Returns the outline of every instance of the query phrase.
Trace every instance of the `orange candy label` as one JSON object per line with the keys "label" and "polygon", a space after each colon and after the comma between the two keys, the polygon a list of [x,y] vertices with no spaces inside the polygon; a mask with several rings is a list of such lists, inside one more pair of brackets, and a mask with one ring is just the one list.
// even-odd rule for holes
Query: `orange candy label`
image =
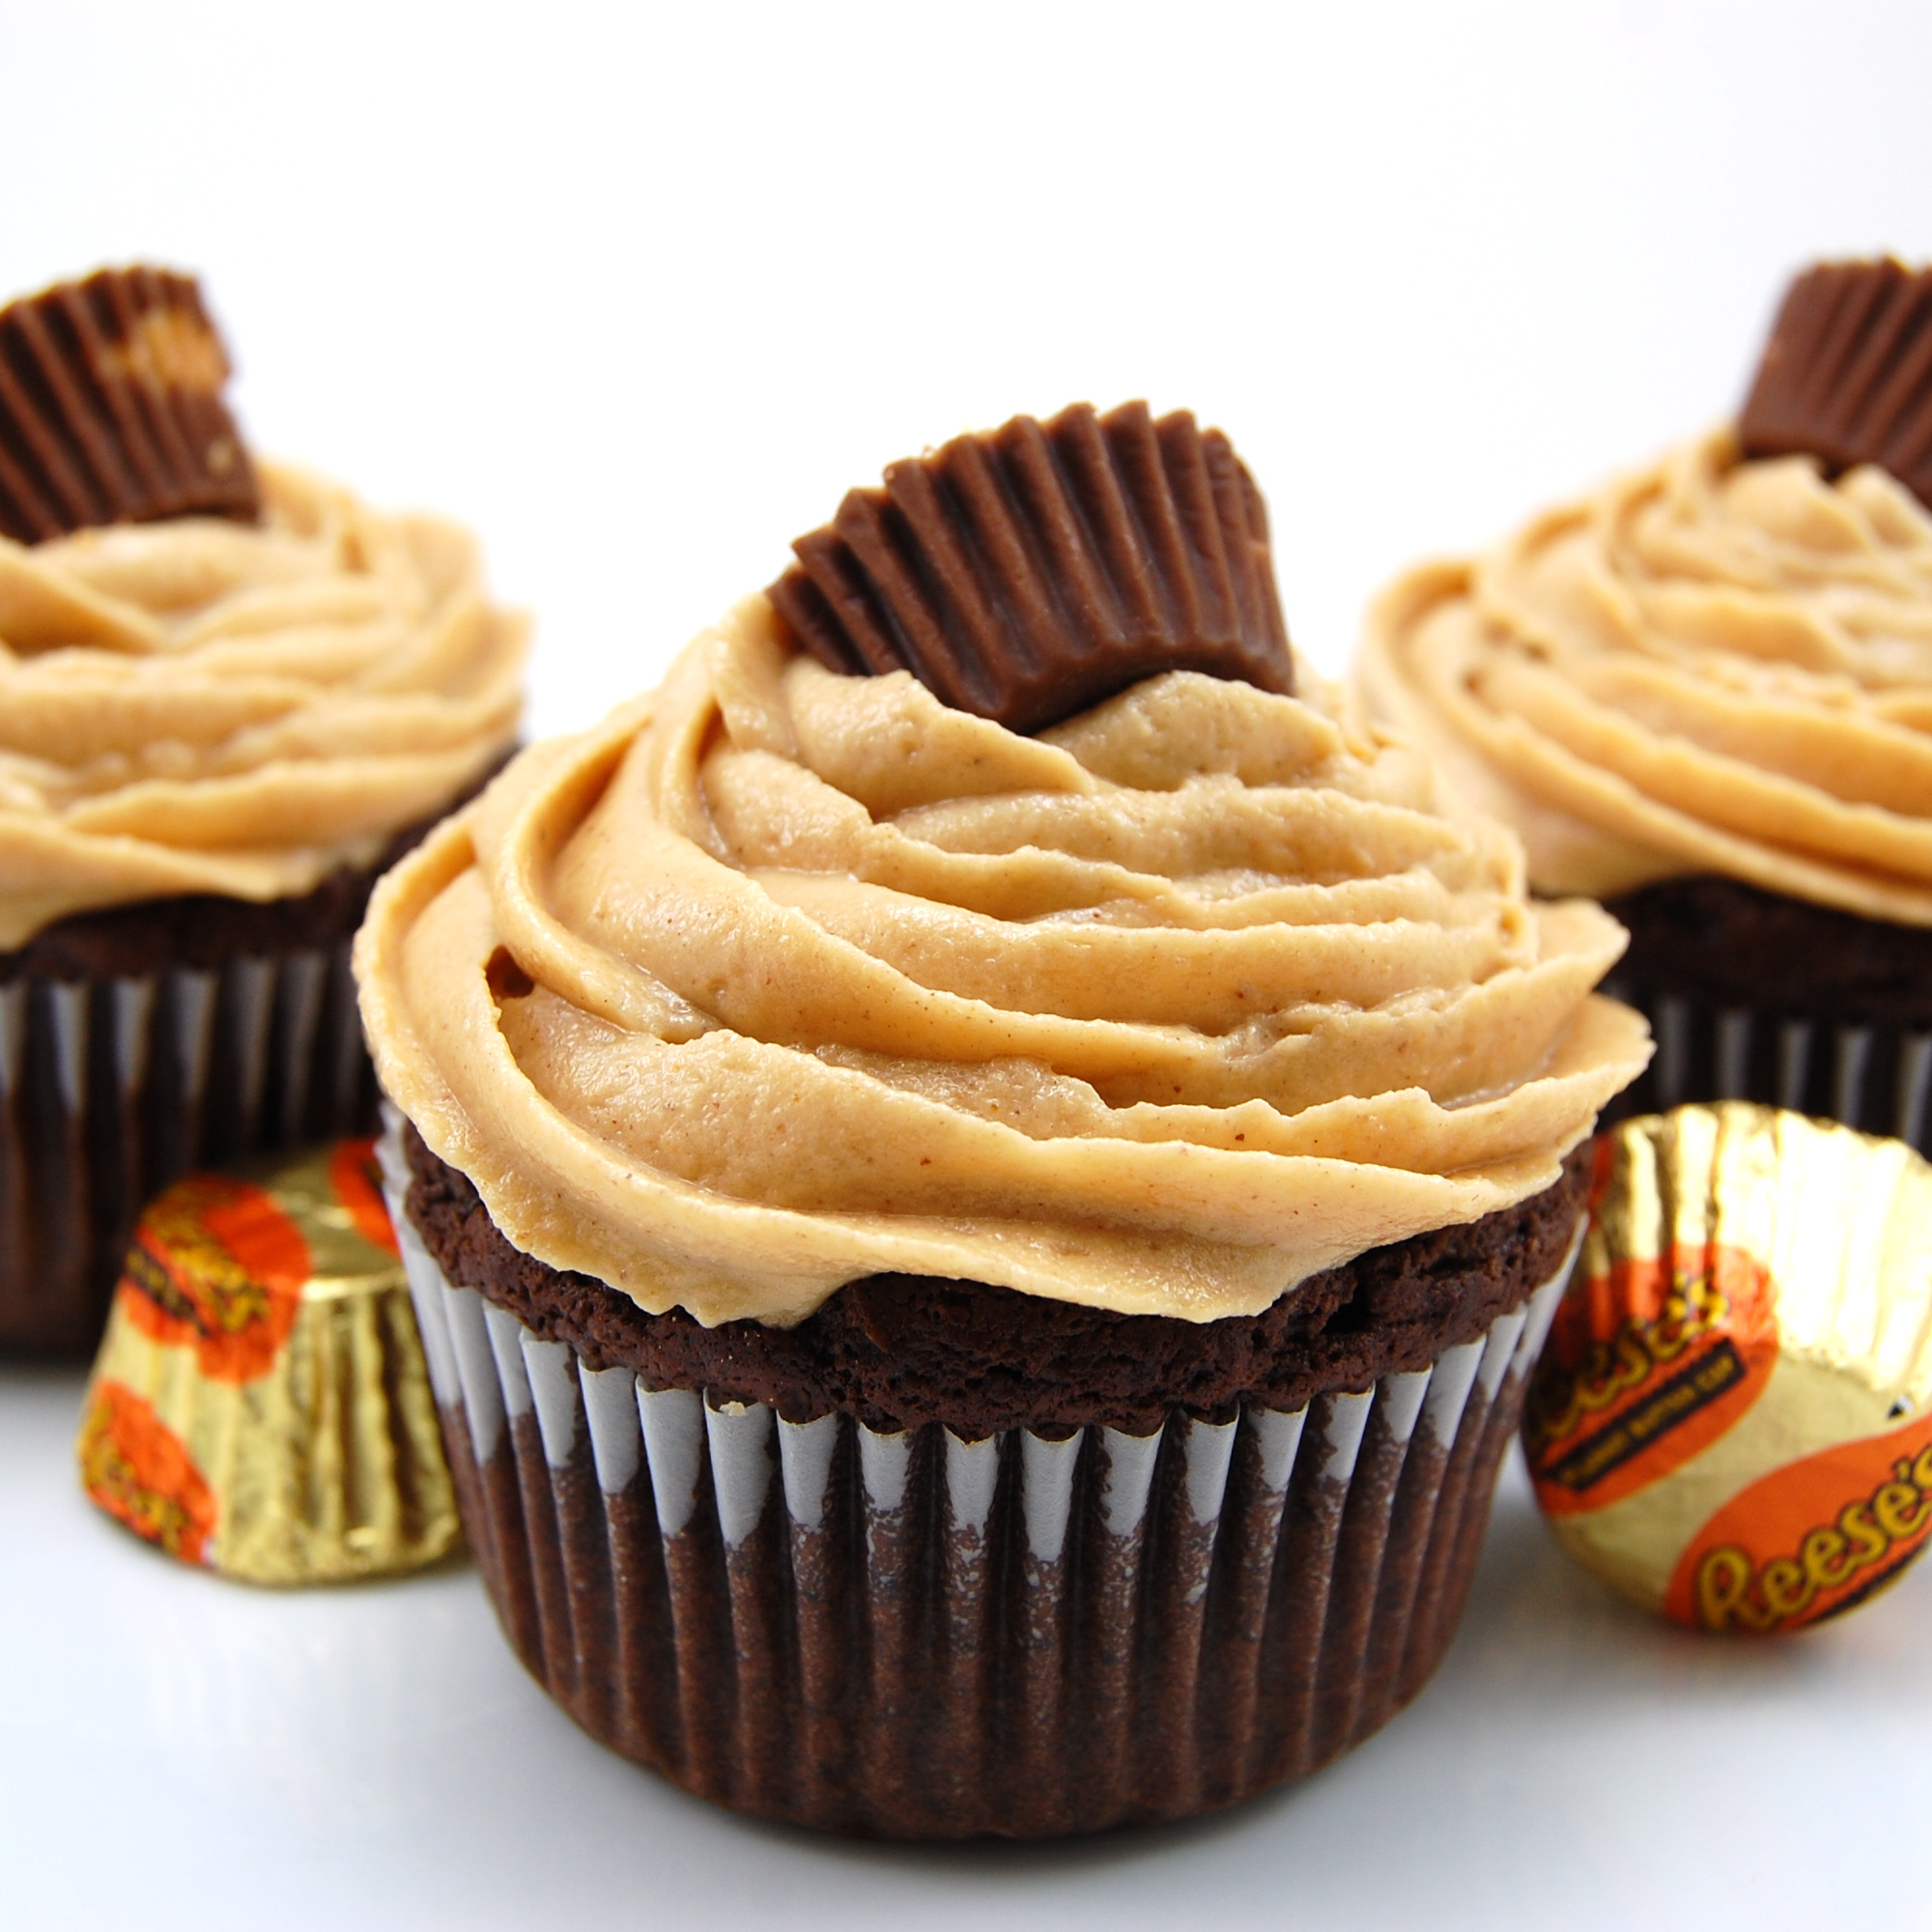
{"label": "orange candy label", "polygon": [[1553,1517],[1600,1509],[1648,1486],[1691,1458],[1730,1428],[1762,1393],[1776,1360],[1776,1290],[1761,1263],[1737,1249],[1713,1244],[1700,1248],[1679,1245],[1659,1260],[1619,1260],[1605,1271],[1575,1281],[1565,1295],[1532,1382],[1522,1435],[1540,1503]]}
{"label": "orange candy label", "polygon": [[1539,1503],[1560,1544],[1584,1566],[1633,1601],[1693,1629],[1743,1634],[1795,1631],[1844,1612],[1889,1584],[1932,1540],[1932,1328],[1928,1328],[1924,1229],[1932,1223],[1932,1167],[1902,1144],[1747,1102],[1724,1101],[1629,1120],[1600,1135],[1586,1242],[1531,1378],[1521,1436]]}
{"label": "orange candy label", "polygon": [[375,1153],[376,1136],[340,1142],[329,1154],[329,1182],[358,1234],[373,1246],[400,1260],[400,1250],[382,1189],[381,1170]]}
{"label": "orange candy label", "polygon": [[290,1336],[312,1267],[309,1246],[298,1226],[266,1190],[250,1182],[215,1176],[194,1176],[175,1184],[149,1208],[137,1231],[121,1281],[118,1303],[138,1329],[163,1345],[193,1346],[204,1377],[240,1383],[267,1373]]}
{"label": "orange candy label", "polygon": [[215,1525],[215,1503],[210,1488],[180,1438],[159,1420],[151,1405],[122,1383],[105,1379],[97,1386],[81,1432],[79,1458],[84,1485],[94,1500],[136,1533],[185,1562],[206,1563]]}
{"label": "orange candy label", "polygon": [[1683,1552],[1662,1606],[1672,1618],[1709,1630],[1764,1633],[1796,1629],[1853,1607],[1895,1579],[1923,1549],[1932,1532],[1932,1415],[1883,1435],[1838,1444],[1775,1470],[1746,1489],[1713,1516]]}

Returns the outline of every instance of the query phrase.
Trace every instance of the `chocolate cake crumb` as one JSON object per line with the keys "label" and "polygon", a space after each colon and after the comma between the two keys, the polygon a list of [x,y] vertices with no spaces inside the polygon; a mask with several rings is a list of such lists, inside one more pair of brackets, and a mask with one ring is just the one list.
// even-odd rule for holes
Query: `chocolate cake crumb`
{"label": "chocolate cake crumb", "polygon": [[1682,996],[1715,1007],[1852,1025],[1914,1025],[1932,1017],[1932,929],[1877,920],[1782,895],[1731,877],[1699,875],[1662,881],[1606,900],[1605,907],[1630,930],[1631,944],[1606,989],[1640,997]]}
{"label": "chocolate cake crumb", "polygon": [[371,867],[338,867],[308,894],[258,903],[213,894],[182,895],[122,904],[70,915],[42,929],[21,948],[0,953],[0,985],[26,976],[71,981],[138,977],[168,966],[213,971],[237,958],[269,957],[329,947],[354,935],[361,922],[371,894],[379,878],[444,817],[474,799],[514,754],[513,750],[495,761],[444,808],[396,833]]}
{"label": "chocolate cake crumb", "polygon": [[1589,1143],[1571,1153],[1555,1184],[1514,1208],[1382,1247],[1308,1279],[1263,1313],[1198,1323],[1168,1317],[1122,1314],[972,1282],[882,1273],[846,1284],[808,1319],[788,1330],[743,1320],[706,1328],[679,1308],[655,1316],[591,1276],[554,1269],[519,1250],[497,1230],[469,1179],[433,1153],[411,1126],[409,1215],[451,1283],[475,1288],[543,1339],[565,1342],[588,1368],[629,1367],[650,1387],[703,1389],[714,1401],[765,1402],[794,1424],[846,1411],[874,1430],[898,1431],[937,1421],[968,1440],[1018,1426],[1066,1431],[1093,1425],[1150,1435],[1178,1407],[1210,1422],[1231,1420],[1244,1401],[1290,1412],[1320,1394],[1366,1389],[1385,1374],[1426,1368],[1446,1349],[1483,1334],[1496,1316],[1520,1302],[1558,1267],[1585,1203]]}

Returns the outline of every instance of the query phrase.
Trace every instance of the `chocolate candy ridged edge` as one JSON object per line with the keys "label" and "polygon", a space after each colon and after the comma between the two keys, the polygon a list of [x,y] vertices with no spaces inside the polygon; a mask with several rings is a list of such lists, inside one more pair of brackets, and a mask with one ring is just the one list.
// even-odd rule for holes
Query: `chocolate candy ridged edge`
{"label": "chocolate candy ridged edge", "polygon": [[192,277],[136,266],[98,271],[83,280],[62,283],[0,308],[0,533],[29,544],[83,528],[198,513],[254,522],[261,514],[256,480],[243,441],[220,395],[229,371],[228,357]]}
{"label": "chocolate candy ridged edge", "polygon": [[1881,467],[1932,507],[1932,269],[1914,272],[1890,257],[1879,260],[1821,264],[1794,279],[1782,302],[1738,423],[1740,441],[1747,457],[1815,454],[1833,474],[1867,462]]}
{"label": "chocolate candy ridged edge", "polygon": [[1024,732],[1042,729],[1162,670],[1191,668],[1286,694],[1293,689],[1293,664],[1274,580],[1262,495],[1226,437],[1181,411],[1155,420],[1143,401],[1101,414],[1080,403],[1043,423],[1026,414],[887,468],[883,486],[850,491],[832,524],[794,542],[797,561],[768,592],[800,645],[830,669],[851,675],[908,670],[946,703]]}

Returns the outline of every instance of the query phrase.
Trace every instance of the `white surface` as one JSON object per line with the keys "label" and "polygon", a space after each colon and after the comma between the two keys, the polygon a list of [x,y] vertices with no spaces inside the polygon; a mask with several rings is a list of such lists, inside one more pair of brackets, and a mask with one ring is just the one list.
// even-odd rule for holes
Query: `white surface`
{"label": "white surface", "polygon": [[1118,0],[602,6],[173,0],[0,0],[0,292],[135,255],[200,270],[241,361],[239,403],[254,442],[349,476],[381,501],[424,501],[465,515],[485,534],[498,585],[539,613],[538,728],[574,727],[648,682],[694,630],[782,568],[788,544],[891,459],[1021,410],[1144,395],[1225,425],[1270,497],[1287,618],[1302,647],[1339,668],[1370,590],[1418,554],[1490,540],[1529,509],[1733,408],[1786,274],[1821,251],[1932,253],[1932,8],[1869,0],[1475,0],[1349,6]]}
{"label": "white surface", "polygon": [[1212,1821],[1061,1846],[943,1849],[861,1846],[728,1818],[602,1750],[548,1701],[511,1657],[468,1565],[401,1582],[287,1596],[248,1590],[169,1563],[95,1512],[78,1494],[71,1454],[81,1378],[0,1370],[0,1921],[23,1927],[341,1928],[714,1925],[938,1931],[1011,1922],[1072,1932],[1207,1924],[1340,1927],[1903,1927],[1928,1922],[1924,1823],[1932,1804],[1925,1719],[1932,1710],[1932,1565],[1846,1621],[1778,1643],[1705,1641],[1629,1612],[1570,1565],[1544,1532],[1513,1464],[1462,1634],[1437,1678],[1389,1728],[1318,1778]]}
{"label": "white surface", "polygon": [[[477,524],[502,588],[539,612],[534,724],[566,728],[647,682],[692,630],[781,567],[786,542],[894,456],[1017,410],[1147,393],[1228,426],[1271,498],[1285,605],[1297,640],[1339,668],[1369,591],[1414,554],[1470,543],[1732,406],[1786,272],[1822,251],[1932,254],[1932,8],[1841,0],[1318,7],[1113,4],[409,7],[0,0],[0,292],[137,255],[202,270],[243,365],[238,398],[255,442]],[[719,1924],[1055,1925],[1901,1925],[1932,1922],[1922,1846],[1932,1803],[1932,1568],[1841,1626],[1764,1649],[1699,1642],[1644,1625],[1565,1567],[1512,1479],[1463,1634],[1439,1680],[1395,1727],[1314,1783],[1220,1823],[1059,1850],[866,1851],[730,1822],[590,1746],[521,1674],[467,1569],[390,1587],[270,1598],[169,1568],[80,1503],[69,1457],[77,1381],[0,1371],[0,1922],[31,1926]]]}

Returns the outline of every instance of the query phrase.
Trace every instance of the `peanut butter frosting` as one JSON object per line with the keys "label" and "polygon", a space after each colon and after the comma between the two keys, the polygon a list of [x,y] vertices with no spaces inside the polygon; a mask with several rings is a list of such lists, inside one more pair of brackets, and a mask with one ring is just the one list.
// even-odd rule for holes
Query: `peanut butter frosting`
{"label": "peanut butter frosting", "polygon": [[263,464],[264,521],[257,526],[200,517],[94,529],[30,546],[0,538],[0,951],[14,950],[64,915],[132,901],[202,892],[259,902],[307,893],[339,865],[371,865],[395,832],[435,812],[496,762],[516,735],[527,622],[487,601],[476,545],[460,527],[423,515],[382,516],[339,486],[292,469]]}
{"label": "peanut butter frosting", "polygon": [[1590,990],[1622,951],[1622,928],[1590,903],[1529,904],[1517,841],[1503,828],[1438,810],[1429,768],[1302,668],[1294,698],[1184,670],[1156,676],[1036,738],[945,706],[906,673],[847,678],[791,650],[762,595],[692,643],[661,687],[586,733],[535,746],[382,882],[356,947],[364,1019],[384,1087],[437,1153],[471,1179],[500,1231],[543,1263],[602,1278],[651,1311],[793,1324],[845,1281],[883,1270],[973,1280],[1111,1309],[1201,1321],[1262,1310],[1306,1276],[1393,1239],[1486,1214],[1538,1192],[1649,1053],[1642,1020]]}
{"label": "peanut butter frosting", "polygon": [[1723,873],[1783,895],[1901,923],[1932,924],[1932,516],[1886,471],[1865,465],[1831,481],[1810,457],[1744,462],[1727,428],[1689,442],[1581,501],[1550,511],[1481,559],[1426,565],[1398,581],[1372,609],[1358,670],[1368,704],[1426,748],[1469,801],[1519,828],[1538,890],[1606,896],[1673,875]]}

